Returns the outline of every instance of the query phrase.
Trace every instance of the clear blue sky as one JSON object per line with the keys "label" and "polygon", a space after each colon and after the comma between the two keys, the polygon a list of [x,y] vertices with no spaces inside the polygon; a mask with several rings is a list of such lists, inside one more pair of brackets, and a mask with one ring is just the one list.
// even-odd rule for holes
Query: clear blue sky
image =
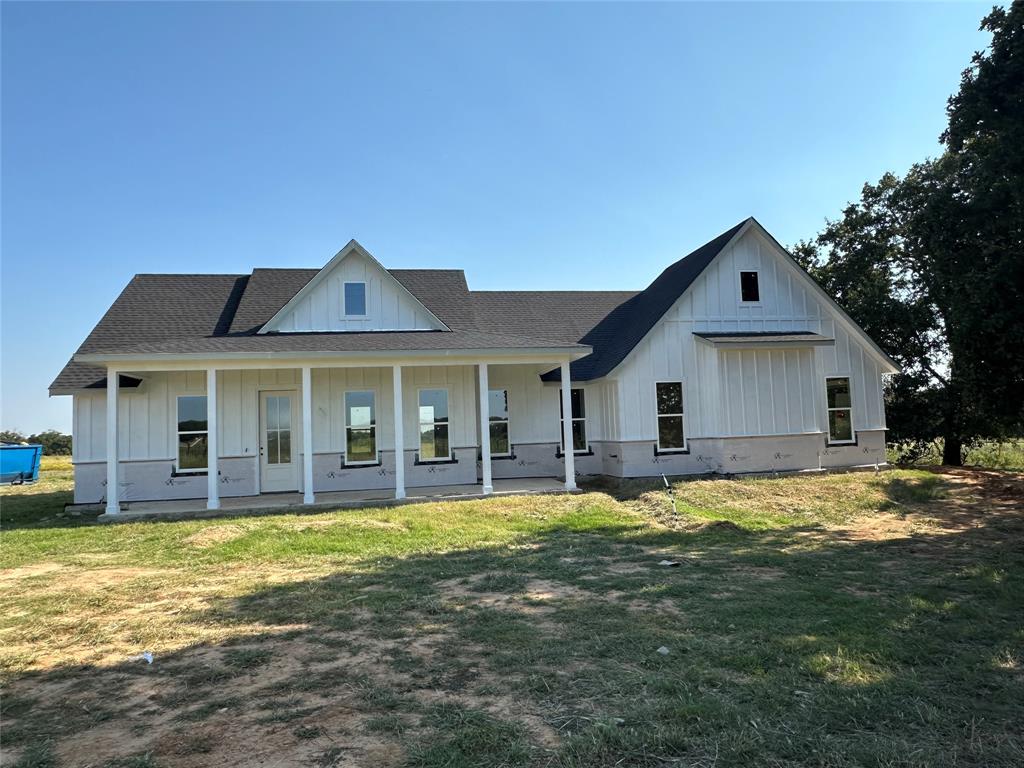
{"label": "clear blue sky", "polygon": [[2,427],[32,431],[50,427],[71,430],[71,398],[47,398],[46,387],[132,275],[139,272],[247,272],[254,266],[320,266],[354,236],[388,267],[463,267],[473,289],[641,288],[670,262],[751,214],[786,244],[812,235],[869,181],[937,152],[945,105],[972,53],[987,42],[976,26],[991,4],[566,4],[390,4],[2,3]]}

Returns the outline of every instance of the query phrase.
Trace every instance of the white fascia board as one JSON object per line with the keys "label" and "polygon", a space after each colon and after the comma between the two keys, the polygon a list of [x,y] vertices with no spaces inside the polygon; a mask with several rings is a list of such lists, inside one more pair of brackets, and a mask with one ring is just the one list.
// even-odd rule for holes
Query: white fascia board
{"label": "white fascia board", "polygon": [[309,294],[325,277],[329,272],[351,254],[355,253],[365,258],[375,265],[403,292],[413,301],[421,307],[426,314],[439,324],[441,330],[448,331],[452,330],[430,310],[396,278],[371,254],[353,238],[325,265],[306,284],[257,331],[257,335],[262,335],[274,330],[277,324]]}
{"label": "white fascia board", "polygon": [[578,359],[592,353],[589,347],[568,348],[513,348],[446,350],[371,351],[355,353],[321,352],[291,352],[261,353],[241,352],[212,355],[207,353],[157,354],[87,354],[74,356],[76,362],[104,365],[132,371],[190,369],[200,366],[212,366],[223,369],[272,368],[298,368],[304,363],[313,367],[383,367],[392,365],[413,366],[438,365],[473,365],[483,362],[518,364],[556,364],[565,358]]}

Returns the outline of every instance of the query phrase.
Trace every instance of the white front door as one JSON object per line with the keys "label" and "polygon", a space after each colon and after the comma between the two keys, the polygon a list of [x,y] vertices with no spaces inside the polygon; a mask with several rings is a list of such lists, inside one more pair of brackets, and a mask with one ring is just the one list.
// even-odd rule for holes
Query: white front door
{"label": "white front door", "polygon": [[296,491],[299,486],[299,443],[295,426],[298,422],[298,400],[295,390],[287,391],[261,391],[260,396],[260,492]]}

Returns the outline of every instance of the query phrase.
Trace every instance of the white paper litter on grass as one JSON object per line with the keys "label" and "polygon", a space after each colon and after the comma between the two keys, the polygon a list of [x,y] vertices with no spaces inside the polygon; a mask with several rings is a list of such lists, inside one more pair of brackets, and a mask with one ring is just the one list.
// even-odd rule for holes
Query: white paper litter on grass
{"label": "white paper litter on grass", "polygon": [[679,567],[681,562],[667,560],[663,560],[658,563],[659,566],[672,567]]}
{"label": "white paper litter on grass", "polygon": [[662,655],[668,655],[670,652],[669,648],[665,646],[662,646],[657,649],[657,653],[658,653]]}

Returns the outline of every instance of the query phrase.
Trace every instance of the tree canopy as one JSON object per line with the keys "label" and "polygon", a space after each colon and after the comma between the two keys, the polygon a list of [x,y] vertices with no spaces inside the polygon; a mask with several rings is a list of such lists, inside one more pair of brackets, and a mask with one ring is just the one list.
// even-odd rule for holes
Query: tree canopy
{"label": "tree canopy", "polygon": [[975,54],[947,108],[948,126],[940,138],[946,148],[941,156],[915,164],[903,177],[888,172],[877,183],[864,185],[859,200],[852,203],[814,239],[798,243],[793,254],[901,366],[901,373],[891,380],[887,391],[890,439],[912,446],[939,437],[945,440],[944,463],[961,464],[964,447],[974,440],[1024,433],[1024,2],[1017,1],[1008,9],[994,8],[980,25],[993,35],[988,49]]}
{"label": "tree canopy", "polygon": [[45,430],[39,433],[26,436],[22,433],[15,430],[2,430],[0,434],[0,442],[23,443],[38,444],[42,446],[44,454],[51,455],[70,455],[72,451],[72,437],[56,430]]}

